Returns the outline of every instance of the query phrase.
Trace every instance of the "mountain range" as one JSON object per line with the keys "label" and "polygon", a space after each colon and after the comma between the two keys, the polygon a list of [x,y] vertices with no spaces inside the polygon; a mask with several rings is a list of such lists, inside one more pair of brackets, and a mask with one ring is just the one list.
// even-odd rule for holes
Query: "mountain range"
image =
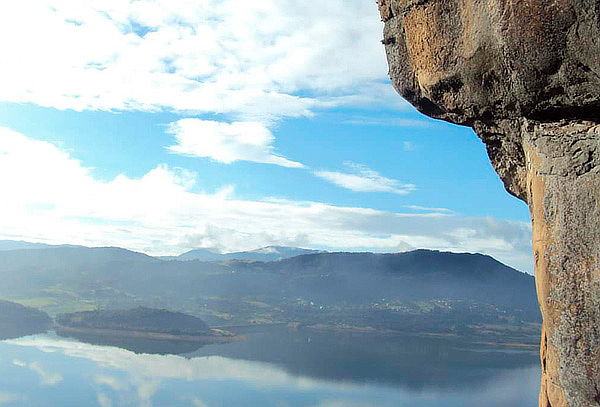
{"label": "mountain range", "polygon": [[204,248],[191,250],[178,256],[162,256],[161,259],[187,261],[192,260],[209,261],[207,262],[216,261],[243,260],[268,262],[269,261],[275,261],[293,257],[306,254],[322,253],[325,251],[282,246],[269,246],[249,251],[234,252],[228,253],[221,253],[211,249]]}
{"label": "mountain range", "polygon": [[68,245],[53,245],[41,243],[35,243],[23,241],[7,240],[0,240],[0,251],[4,251],[24,249],[41,249],[61,247],[73,247],[71,248],[80,247],[84,246]]}
{"label": "mountain range", "polygon": [[[293,257],[305,254],[322,253],[326,251],[283,246],[268,246],[248,251],[243,251],[226,253],[222,253],[214,249],[204,248],[195,249],[188,251],[176,256],[157,256],[158,259],[165,260],[174,260],[185,261],[196,260],[210,262],[214,262],[236,260],[261,261],[265,262],[270,261],[275,261]],[[24,250],[58,248],[85,248],[84,246],[74,245],[54,245],[12,240],[0,240],[0,251]]]}
{"label": "mountain range", "polygon": [[[58,246],[42,248],[35,246],[16,250],[0,250],[0,298],[43,309],[51,314],[107,308],[128,308],[138,306],[165,308],[192,314],[218,326],[273,322],[369,327],[378,329],[444,331],[466,328],[475,324],[505,324],[538,323],[539,315],[533,277],[513,269],[486,255],[422,250],[393,254],[312,252],[291,257],[284,257],[305,250],[278,247],[248,252],[231,257],[208,261],[192,260],[166,260],[119,248],[97,248]],[[273,261],[259,261],[260,255],[278,259]]]}

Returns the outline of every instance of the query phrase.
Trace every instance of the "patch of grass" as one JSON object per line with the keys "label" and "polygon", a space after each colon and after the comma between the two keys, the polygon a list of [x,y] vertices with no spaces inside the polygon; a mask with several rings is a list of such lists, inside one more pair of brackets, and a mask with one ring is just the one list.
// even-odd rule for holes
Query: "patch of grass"
{"label": "patch of grass", "polygon": [[53,297],[36,297],[32,298],[12,298],[8,300],[26,306],[40,309],[44,310],[48,307],[56,306],[58,304],[58,300]]}
{"label": "patch of grass", "polygon": [[271,305],[268,304],[260,301],[246,301],[246,303],[253,306],[257,308],[271,308]]}
{"label": "patch of grass", "polygon": [[41,290],[41,292],[56,296],[62,296],[73,297],[75,298],[80,297],[76,293],[70,290],[64,288],[59,285],[55,286],[54,286],[46,288]]}
{"label": "patch of grass", "polygon": [[50,315],[55,316],[62,313],[69,313],[74,312],[95,310],[99,307],[97,304],[91,301],[70,298],[64,299],[65,298],[60,299],[53,297],[33,297],[29,298],[9,298],[7,300],[44,311]]}

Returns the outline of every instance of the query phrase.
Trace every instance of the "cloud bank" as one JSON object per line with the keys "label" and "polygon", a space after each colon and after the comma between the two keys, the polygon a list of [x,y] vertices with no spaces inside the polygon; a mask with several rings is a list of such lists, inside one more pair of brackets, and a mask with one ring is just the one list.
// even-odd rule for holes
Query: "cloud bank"
{"label": "cloud bank", "polygon": [[7,198],[0,201],[0,238],[55,243],[120,246],[153,254],[176,254],[199,246],[226,251],[248,250],[272,244],[309,247],[328,250],[367,250],[385,252],[423,248],[486,253],[523,270],[531,270],[530,224],[489,218],[464,217],[439,211],[417,213],[387,212],[368,208],[337,206],[320,202],[308,202],[271,198],[252,200],[236,198],[234,187],[225,185],[215,192],[197,191],[198,174],[184,169],[159,165],[138,179],[120,175],[108,181],[97,180],[88,168],[53,144],[33,139],[9,129],[0,128],[0,189]]}
{"label": "cloud bank", "polygon": [[309,115],[316,109],[345,105],[363,105],[385,101],[387,106],[406,106],[387,83],[387,68],[381,38],[382,26],[374,2],[359,0],[330,0],[315,7],[312,3],[287,0],[248,2],[229,0],[21,0],[0,5],[0,37],[13,40],[0,43],[0,100],[73,110],[165,110],[200,113],[222,113],[254,118],[271,119]]}

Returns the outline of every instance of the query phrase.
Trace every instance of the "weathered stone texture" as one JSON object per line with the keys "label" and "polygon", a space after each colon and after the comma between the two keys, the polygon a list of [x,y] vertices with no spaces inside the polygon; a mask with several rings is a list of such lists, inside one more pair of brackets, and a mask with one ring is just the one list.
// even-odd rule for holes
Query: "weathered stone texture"
{"label": "weathered stone texture", "polygon": [[529,203],[533,223],[533,238],[538,295],[544,319],[541,348],[542,372],[540,407],[600,406],[600,65],[600,0],[379,0],[379,8],[385,24],[384,37],[392,81],[398,92],[424,113],[433,117],[473,127],[486,146],[491,160],[509,192]]}

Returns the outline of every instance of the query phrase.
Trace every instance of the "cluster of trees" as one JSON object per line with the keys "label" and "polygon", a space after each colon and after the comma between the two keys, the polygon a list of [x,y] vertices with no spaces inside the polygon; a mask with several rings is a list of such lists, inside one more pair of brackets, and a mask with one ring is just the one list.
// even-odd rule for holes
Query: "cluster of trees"
{"label": "cluster of trees", "polygon": [[201,335],[210,332],[208,325],[200,319],[193,316],[177,312],[173,312],[161,309],[154,309],[142,307],[138,307],[130,310],[103,310],[89,311],[58,315],[56,320],[59,325],[65,327],[96,329],[103,329],[136,331],[158,333],[197,335]]}
{"label": "cluster of trees", "polygon": [[35,334],[44,332],[50,328],[52,324],[52,320],[45,312],[11,302],[0,300],[0,339],[6,339]]}

